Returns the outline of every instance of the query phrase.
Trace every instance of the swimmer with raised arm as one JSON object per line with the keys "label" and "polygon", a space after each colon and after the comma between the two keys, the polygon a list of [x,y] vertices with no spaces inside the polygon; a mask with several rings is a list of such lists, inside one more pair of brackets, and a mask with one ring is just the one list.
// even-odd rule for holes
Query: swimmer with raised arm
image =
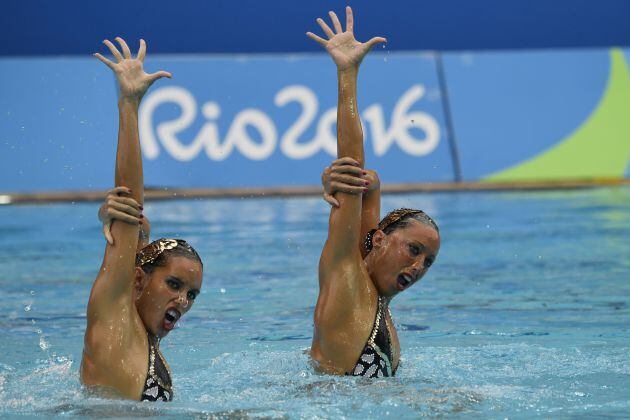
{"label": "swimmer with raised arm", "polygon": [[[410,287],[423,277],[437,256],[441,244],[437,225],[423,212],[418,210],[400,209],[393,211],[371,229],[369,225],[377,220],[380,207],[380,196],[364,197],[362,193],[368,193],[369,185],[364,185],[364,191],[326,191],[335,202],[330,214],[328,236],[320,258],[319,269],[319,294],[314,315],[314,335],[311,350],[311,356],[321,371],[332,374],[374,377],[393,376],[399,364],[400,354],[399,340],[389,310],[389,305],[394,296]],[[375,44],[386,41],[378,36],[363,44],[354,39],[352,10],[347,6],[345,31],[336,15],[330,11],[334,31],[321,19],[317,20],[328,39],[324,39],[310,32],[306,34],[325,48],[337,66],[338,85],[337,132],[337,151],[343,165],[364,168],[363,134],[356,101],[356,85],[359,66],[364,57]],[[361,178],[355,170],[353,178]]]}
{"label": "swimmer with raised arm", "polygon": [[141,40],[137,58],[132,58],[130,50],[124,40],[116,38],[122,53],[109,41],[104,41],[116,60],[111,61],[99,54],[94,54],[115,73],[119,90],[119,128],[115,178],[116,188],[109,193],[117,198],[111,200],[111,207],[121,208],[132,215],[127,221],[122,213],[118,214],[125,223],[110,220],[112,240],[107,242],[101,268],[92,287],[87,310],[87,325],[80,373],[82,384],[107,396],[137,400],[171,401],[173,394],[169,368],[159,349],[159,342],[174,328],[176,323],[191,307],[200,290],[202,281],[202,262],[196,251],[181,239],[161,239],[141,248],[138,252],[144,190],[141,155],[138,131],[138,109],[143,96],[152,83],[163,77],[171,77],[170,73],[162,71],[151,74],[144,73],[143,66],[146,50],[145,42]]}

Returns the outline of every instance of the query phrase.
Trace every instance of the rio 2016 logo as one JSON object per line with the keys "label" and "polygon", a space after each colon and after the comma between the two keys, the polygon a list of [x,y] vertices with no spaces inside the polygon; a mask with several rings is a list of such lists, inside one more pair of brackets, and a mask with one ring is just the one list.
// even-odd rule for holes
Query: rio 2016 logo
{"label": "rio 2016 logo", "polygon": [[[264,160],[270,157],[278,147],[284,156],[293,160],[306,159],[322,151],[336,156],[336,134],[333,130],[336,123],[336,107],[325,110],[316,122],[315,135],[310,140],[301,138],[318,117],[319,100],[311,89],[302,85],[289,85],[278,91],[274,98],[274,104],[281,108],[294,101],[301,106],[301,113],[279,138],[275,123],[264,111],[254,108],[245,108],[236,114],[223,140],[220,136],[217,121],[221,114],[220,104],[207,101],[200,109],[206,121],[192,141],[182,143],[177,135],[190,126],[197,116],[198,106],[194,97],[186,88],[174,86],[154,90],[143,102],[139,116],[139,127],[143,153],[147,159],[157,159],[160,154],[160,143],[170,156],[179,161],[190,161],[204,151],[209,159],[219,161],[227,159],[235,149],[242,155],[251,160]],[[384,156],[394,143],[404,152],[412,156],[424,156],[429,154],[438,146],[440,138],[440,128],[434,117],[422,111],[410,111],[411,107],[425,95],[425,87],[418,84],[410,87],[395,103],[390,120],[390,126],[386,127],[383,107],[376,103],[366,107],[361,116],[366,131],[372,141],[373,153],[377,156]],[[181,114],[175,119],[158,123],[154,131],[153,115],[158,106],[172,102],[181,108]],[[259,133],[259,139],[253,139],[248,132],[248,127]],[[421,138],[414,137],[409,130],[413,128],[423,133]]]}

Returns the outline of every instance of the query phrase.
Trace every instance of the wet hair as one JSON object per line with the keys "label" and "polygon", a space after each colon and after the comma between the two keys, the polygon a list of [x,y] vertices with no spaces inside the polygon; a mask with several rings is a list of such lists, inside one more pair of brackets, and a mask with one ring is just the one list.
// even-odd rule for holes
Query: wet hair
{"label": "wet hair", "polygon": [[435,221],[422,210],[403,208],[399,208],[388,213],[379,223],[376,229],[370,230],[366,236],[364,243],[365,248],[368,252],[372,250],[373,245],[372,240],[373,235],[377,230],[381,230],[388,235],[394,231],[409,226],[412,219],[432,228],[439,234],[439,229]]}
{"label": "wet hair", "polygon": [[136,266],[141,268],[146,274],[151,274],[156,267],[163,267],[167,265],[171,257],[176,257],[181,256],[197,262],[203,267],[202,261],[199,255],[193,247],[184,240],[180,239],[170,239],[160,238],[144,247],[141,251],[136,254]]}

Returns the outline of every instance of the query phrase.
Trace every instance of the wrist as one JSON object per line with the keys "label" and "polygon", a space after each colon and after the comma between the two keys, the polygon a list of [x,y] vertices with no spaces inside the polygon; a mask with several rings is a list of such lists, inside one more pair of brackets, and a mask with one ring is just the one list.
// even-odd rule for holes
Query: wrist
{"label": "wrist", "polygon": [[367,189],[363,194],[364,199],[365,197],[372,196],[375,192],[379,191],[379,190],[378,186],[373,186],[371,183],[367,188]]}
{"label": "wrist", "polygon": [[128,96],[120,96],[118,100],[119,107],[125,107],[129,106],[133,107],[138,108],[140,103],[141,99],[140,97]]}
{"label": "wrist", "polygon": [[356,78],[358,74],[359,69],[359,65],[351,65],[351,66],[343,68],[337,68],[338,76],[341,77],[351,77]]}

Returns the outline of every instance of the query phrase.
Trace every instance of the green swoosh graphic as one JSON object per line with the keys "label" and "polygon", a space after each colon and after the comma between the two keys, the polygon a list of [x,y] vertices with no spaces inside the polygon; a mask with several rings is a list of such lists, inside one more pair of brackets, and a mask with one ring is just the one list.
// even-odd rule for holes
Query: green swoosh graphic
{"label": "green swoosh graphic", "polygon": [[551,148],[521,163],[490,175],[480,181],[485,182],[530,181],[581,179],[615,179],[624,177],[630,160],[630,74],[621,49],[611,49],[611,69],[607,87],[598,106],[591,114],[573,133]]}

